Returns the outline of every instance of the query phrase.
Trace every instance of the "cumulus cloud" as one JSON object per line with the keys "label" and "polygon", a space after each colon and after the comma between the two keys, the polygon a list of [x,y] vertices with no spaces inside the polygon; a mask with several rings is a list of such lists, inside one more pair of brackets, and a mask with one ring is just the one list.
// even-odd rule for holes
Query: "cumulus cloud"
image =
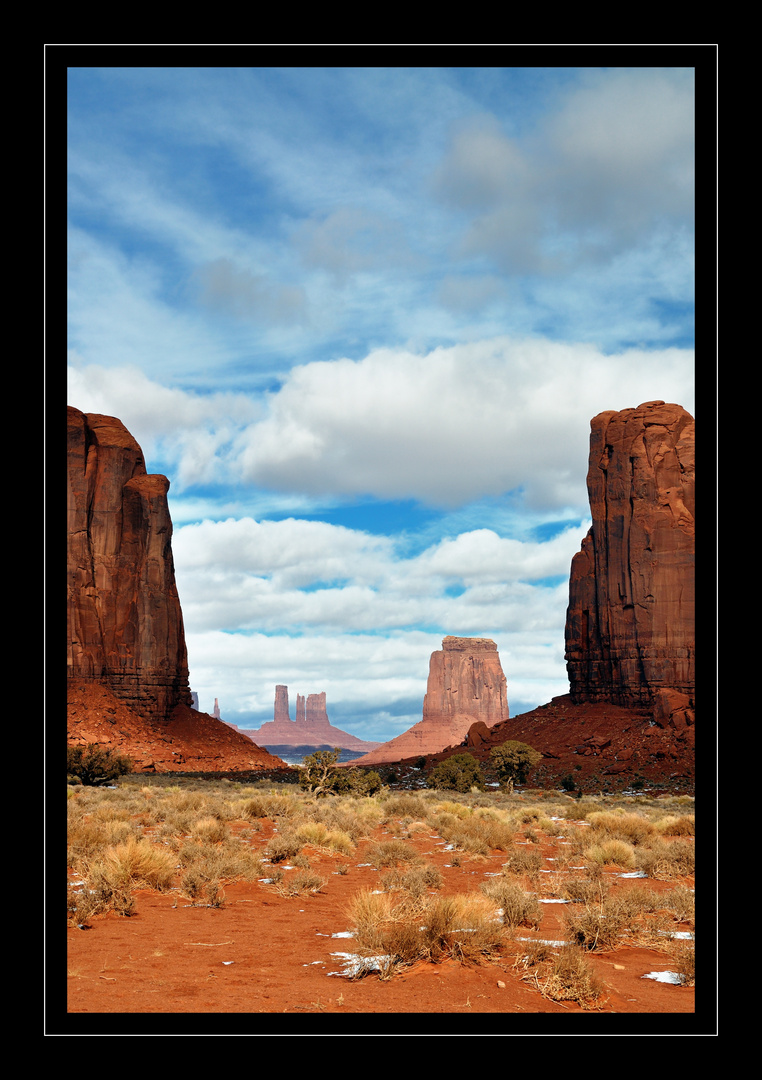
{"label": "cumulus cloud", "polygon": [[176,527],[173,545],[177,581],[184,613],[192,687],[209,698],[220,697],[225,718],[257,717],[257,725],[271,716],[274,685],[285,682],[296,693],[328,692],[330,717],[347,731],[362,723],[367,738],[390,738],[419,720],[430,655],[447,633],[489,637],[497,642],[510,687],[515,678],[514,701],[528,708],[568,689],[563,656],[563,632],[570,563],[588,526],[587,520],[545,542],[512,540],[482,528],[434,543],[417,555],[404,556],[391,539],[325,523],[289,519],[277,522],[231,519]]}
{"label": "cumulus cloud", "polygon": [[73,356],[67,371],[67,403],[83,411],[112,415],[121,420],[143,449],[149,471],[172,467],[171,481],[180,489],[189,485],[209,482],[223,473],[226,448],[243,427],[261,414],[261,406],[251,397],[230,392],[201,394],[163,385],[150,378],[140,369],[130,365],[110,367],[81,363]]}
{"label": "cumulus cloud", "polygon": [[629,407],[660,397],[692,408],[693,358],[689,350],[634,351],[606,356],[592,346],[500,338],[414,354],[403,350],[378,349],[359,361],[318,362],[293,369],[279,391],[269,398],[269,414],[241,434],[239,464],[245,479],[268,488],[337,495],[372,495],[383,498],[413,498],[432,505],[451,506],[521,488],[531,505],[584,507],[589,419],[604,409]]}

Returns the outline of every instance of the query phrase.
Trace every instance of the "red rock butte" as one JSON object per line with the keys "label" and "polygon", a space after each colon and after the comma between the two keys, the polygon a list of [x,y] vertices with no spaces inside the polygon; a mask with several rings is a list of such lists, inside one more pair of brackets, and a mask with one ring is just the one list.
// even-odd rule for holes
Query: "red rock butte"
{"label": "red rock butte", "polygon": [[693,418],[680,406],[655,400],[627,410],[603,412],[592,419],[587,479],[592,525],[572,563],[565,640],[572,703],[608,701],[622,706],[650,706],[661,713],[676,705],[692,707],[695,688],[695,519],[695,428]]}
{"label": "red rock butte", "polygon": [[140,446],[117,418],[68,408],[68,743],[99,742],[135,758],[137,768],[213,770],[277,768],[284,764],[213,718],[193,711],[182,613],[176,585],[171,544],[172,528],[167,499],[169,481],[164,475],[148,475]]}
{"label": "red rock butte", "polygon": [[423,702],[423,719],[410,729],[357,760],[357,764],[370,765],[437,753],[462,743],[473,724],[482,724],[488,728],[509,719],[506,683],[495,642],[489,639],[447,636],[443,640],[441,649],[431,654],[426,695]]}
{"label": "red rock butte", "polygon": [[279,684],[275,686],[274,720],[266,722],[259,728],[244,732],[259,745],[282,748],[293,747],[327,746],[332,749],[336,747],[361,753],[379,746],[378,742],[363,740],[332,725],[327,715],[326,692],[310,694],[306,697],[296,694],[296,719],[291,721],[289,709],[288,686]]}

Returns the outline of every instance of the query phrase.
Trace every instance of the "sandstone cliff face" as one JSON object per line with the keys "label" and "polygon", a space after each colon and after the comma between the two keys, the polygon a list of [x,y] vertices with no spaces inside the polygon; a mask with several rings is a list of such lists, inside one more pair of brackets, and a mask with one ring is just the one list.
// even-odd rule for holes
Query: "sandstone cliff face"
{"label": "sandstone cliff face", "polygon": [[165,719],[177,704],[191,705],[183,622],[175,581],[171,545],[172,528],[167,501],[169,482],[165,476],[147,474],[141,448],[119,420],[68,408],[68,544],[69,678],[104,680],[115,695],[141,715]]}
{"label": "sandstone cliff face", "polygon": [[295,722],[290,719],[287,685],[277,685],[275,689],[274,718],[257,729],[248,730],[244,732],[259,745],[282,748],[293,747],[323,746],[336,747],[360,753],[378,746],[377,742],[362,740],[333,726],[327,715],[326,692],[305,696],[297,694]]}
{"label": "sandstone cliff face", "polygon": [[593,524],[572,562],[566,628],[566,657],[572,703],[609,701],[622,706],[652,705],[663,690],[672,690],[691,700],[695,689],[695,628],[694,420],[681,406],[655,401],[619,412],[604,412],[592,419],[587,483]]}
{"label": "sandstone cliff face", "polygon": [[423,704],[423,719],[407,731],[359,759],[359,764],[368,765],[439,753],[447,747],[460,745],[467,736],[470,729],[480,721],[488,728],[509,718],[505,677],[495,642],[488,639],[447,636],[442,643],[442,648],[431,655],[427,689]]}

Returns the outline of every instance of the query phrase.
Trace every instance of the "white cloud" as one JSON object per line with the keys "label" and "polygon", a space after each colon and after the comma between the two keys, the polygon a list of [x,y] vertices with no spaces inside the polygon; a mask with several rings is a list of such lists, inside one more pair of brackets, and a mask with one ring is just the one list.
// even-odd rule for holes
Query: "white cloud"
{"label": "white cloud", "polygon": [[269,416],[251,425],[240,437],[240,466],[245,479],[268,488],[335,495],[372,495],[383,498],[415,498],[432,505],[451,506],[523,487],[530,505],[574,506],[584,514],[589,420],[601,410],[631,407],[659,397],[692,408],[693,356],[688,350],[634,351],[608,356],[588,345],[500,338],[434,350],[424,355],[382,348],[355,362],[347,359],[309,364],[292,369],[280,390],[269,398]]}

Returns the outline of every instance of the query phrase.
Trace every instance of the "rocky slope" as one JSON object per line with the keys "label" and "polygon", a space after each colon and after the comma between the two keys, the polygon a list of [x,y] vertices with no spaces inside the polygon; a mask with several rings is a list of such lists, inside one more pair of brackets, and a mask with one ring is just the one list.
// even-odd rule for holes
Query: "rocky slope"
{"label": "rocky slope", "polygon": [[477,723],[488,728],[509,718],[505,678],[495,642],[488,639],[447,636],[443,639],[442,649],[432,652],[422,720],[405,732],[357,760],[358,764],[369,765],[395,761],[405,758],[438,753],[447,747],[459,745],[471,727]]}
{"label": "rocky slope", "polygon": [[283,764],[219,722],[192,709],[182,612],[175,581],[171,544],[172,528],[167,500],[168,478],[147,473],[141,448],[118,419],[68,408],[68,743],[97,741],[135,758],[142,768],[172,769],[191,758],[199,770],[205,760],[216,771],[220,755],[216,744],[225,745],[225,768],[274,768]]}

